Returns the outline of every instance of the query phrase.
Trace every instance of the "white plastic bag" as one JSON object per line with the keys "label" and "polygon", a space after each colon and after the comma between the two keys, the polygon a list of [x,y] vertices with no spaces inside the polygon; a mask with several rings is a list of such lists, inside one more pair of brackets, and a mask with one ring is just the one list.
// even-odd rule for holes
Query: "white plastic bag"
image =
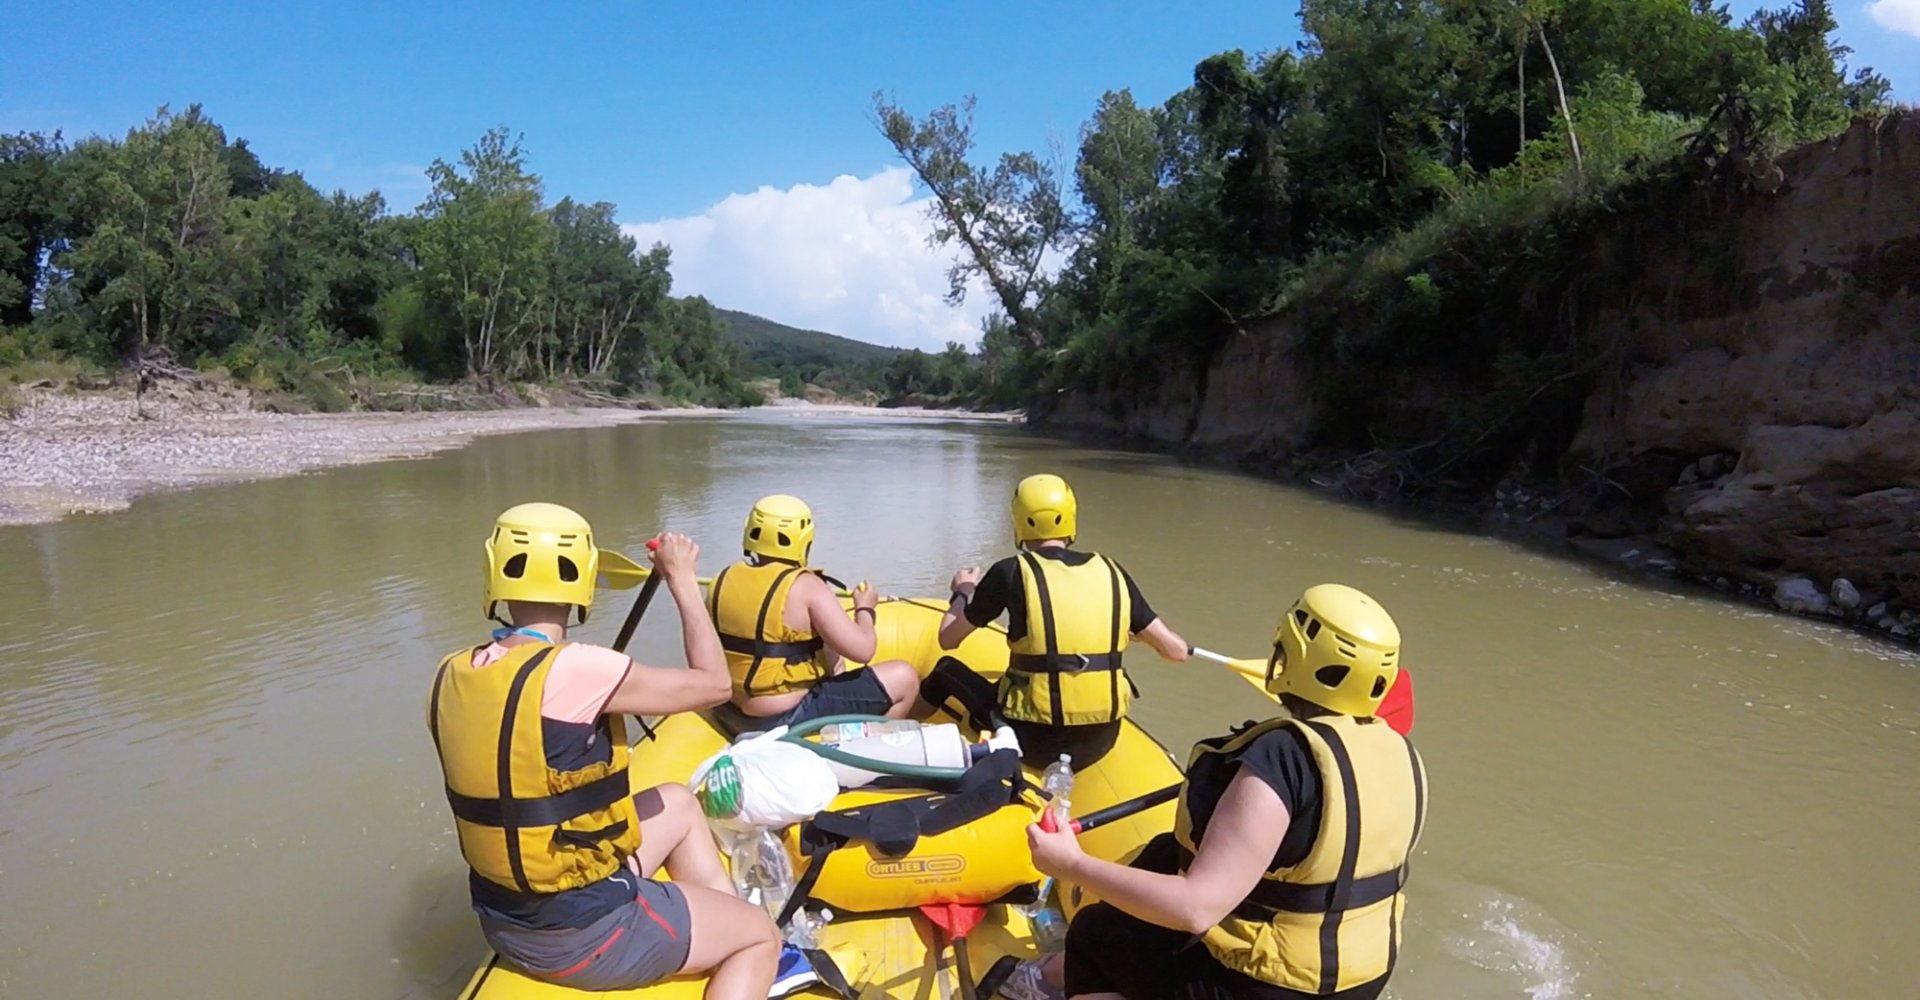
{"label": "white plastic bag", "polygon": [[839,791],[839,783],[827,762],[810,750],[779,740],[788,730],[784,725],[771,731],[746,737],[705,761],[695,770],[688,784],[697,790],[721,757],[730,757],[739,778],[739,811],[731,817],[709,818],[715,826],[740,830],[755,827],[777,829],[804,821],[830,806]]}

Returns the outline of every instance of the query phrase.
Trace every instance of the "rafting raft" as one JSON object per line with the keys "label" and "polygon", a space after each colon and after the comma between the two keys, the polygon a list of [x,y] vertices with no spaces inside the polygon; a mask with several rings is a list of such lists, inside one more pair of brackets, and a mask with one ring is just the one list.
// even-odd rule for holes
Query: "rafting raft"
{"label": "rafting raft", "polygon": [[[916,906],[858,914],[835,907],[835,918],[820,931],[821,949],[859,999],[960,997],[958,966],[948,938]],[[933,896],[943,895],[939,883],[962,883],[967,865],[1031,868],[1024,832],[1026,816],[1011,824],[998,814],[957,841],[966,847],[953,854],[924,857],[907,866],[858,841],[829,856],[837,866],[862,865],[869,878],[920,881]],[[1129,718],[1113,749],[1098,762],[1077,772],[1072,799],[1075,816],[1084,816],[1179,783],[1182,771],[1166,749]],[[632,750],[630,769],[635,792],[666,782],[686,783],[700,763],[730,742],[705,713],[681,713],[657,724],[658,739],[642,740]],[[528,978],[490,955],[460,994],[461,1000],[542,1000],[587,996],[690,1000],[703,996],[705,976],[682,976],[638,989],[593,994]],[[874,660],[904,659],[925,675],[942,655],[936,636],[946,605],[938,600],[886,598],[875,614],[879,645]],[[992,899],[929,899],[925,902],[988,903],[984,917],[966,937],[967,964],[975,978],[984,977],[1002,958],[1030,958],[1038,953],[1031,927],[1018,906]],[[1169,801],[1083,833],[1080,843],[1089,855],[1117,861],[1129,860],[1149,839],[1172,828],[1174,807]],[[1009,656],[1004,631],[994,627],[974,631],[954,654],[982,675],[998,678]],[[1057,898],[1069,917],[1092,899],[1075,886],[1061,884]],[[864,789],[842,792],[833,808],[853,807],[873,801],[877,793]],[[842,996],[824,983],[791,995],[806,997]],[[1027,772],[1026,779],[1038,787],[1040,774]],[[1038,817],[1037,799],[1028,808]],[[940,716],[928,722],[958,721]]]}

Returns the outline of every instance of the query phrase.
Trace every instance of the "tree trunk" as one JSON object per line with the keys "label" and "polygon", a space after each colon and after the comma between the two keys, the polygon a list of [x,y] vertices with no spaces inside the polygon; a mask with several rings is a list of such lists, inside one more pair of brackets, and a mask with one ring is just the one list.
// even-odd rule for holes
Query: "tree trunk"
{"label": "tree trunk", "polygon": [[1539,25],[1538,33],[1554,76],[1560,110],[1568,129],[1570,150],[1577,174],[1583,173],[1583,159],[1575,125],[1567,99],[1563,80],[1553,51],[1550,45],[1543,25]]}
{"label": "tree trunk", "polygon": [[1527,140],[1525,116],[1526,112],[1524,59],[1526,46],[1524,36],[1520,40],[1517,53],[1518,137],[1517,157],[1524,155],[1524,150]]}

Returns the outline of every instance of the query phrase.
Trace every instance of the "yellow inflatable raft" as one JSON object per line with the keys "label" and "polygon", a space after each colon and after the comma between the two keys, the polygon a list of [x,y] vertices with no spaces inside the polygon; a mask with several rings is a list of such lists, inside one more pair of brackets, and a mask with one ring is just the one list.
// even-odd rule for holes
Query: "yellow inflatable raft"
{"label": "yellow inflatable raft", "polygon": [[[947,941],[915,907],[858,913],[837,906],[835,919],[821,932],[821,946],[861,1000],[960,997],[955,960]],[[1037,810],[1024,806],[1024,816],[1005,810],[920,846],[907,858],[889,858],[859,842],[830,855],[825,877],[847,891],[846,872],[857,871],[881,883],[955,881],[957,870],[976,863],[995,883],[1018,881],[1017,873],[1032,872],[1023,828]],[[1112,752],[1075,776],[1074,815],[1084,816],[1179,783],[1182,772],[1165,749],[1129,719]],[[726,736],[701,712],[665,718],[657,727],[658,739],[641,741],[632,751],[631,772],[635,790],[667,782],[686,782],[697,765],[727,744]],[[461,1000],[553,1000],[594,996],[643,1000],[694,1000],[703,996],[704,977],[688,976],[629,991],[593,994],[531,980],[490,956],[460,994]],[[939,600],[887,599],[878,608],[879,659],[906,659],[926,674],[941,655],[936,632],[946,606]],[[1027,919],[1013,905],[993,904],[965,940],[973,976],[982,977],[1003,957],[1027,958],[1037,953]],[[1115,860],[1126,860],[1152,837],[1173,828],[1173,804],[1165,803],[1085,832],[1080,841],[1089,854]],[[1008,654],[1004,633],[993,628],[975,631],[955,654],[975,670],[995,678],[1004,670]],[[833,808],[852,808],[900,793],[866,789],[843,792]],[[1089,900],[1064,884],[1059,893],[1070,914]],[[841,996],[823,984],[794,995],[808,997]],[[893,888],[874,894],[883,906]],[[1038,774],[1026,775],[1037,786]]]}

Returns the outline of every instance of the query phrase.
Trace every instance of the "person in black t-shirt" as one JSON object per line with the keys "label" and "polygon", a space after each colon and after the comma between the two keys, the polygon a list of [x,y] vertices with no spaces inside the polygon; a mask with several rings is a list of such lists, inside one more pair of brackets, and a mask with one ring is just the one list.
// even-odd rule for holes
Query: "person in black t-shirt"
{"label": "person in black t-shirt", "polygon": [[1122,650],[1136,637],[1171,662],[1185,662],[1192,648],[1155,613],[1130,575],[1110,558],[1070,548],[1077,530],[1077,500],[1059,476],[1037,475],[1021,481],[1011,504],[1014,532],[1019,551],[985,571],[969,567],[954,573],[950,606],[938,636],[943,649],[957,649],[967,635],[1006,614],[1010,666],[996,686],[954,658],[943,658],[923,684],[921,714],[942,703],[958,702],[979,730],[996,729],[1003,721],[1019,739],[1024,762],[1041,768],[1066,753],[1077,770],[1093,764],[1112,748],[1135,691],[1121,664]]}
{"label": "person in black t-shirt", "polygon": [[1039,870],[1095,894],[1101,901],[1077,913],[1069,928],[1063,961],[1023,963],[1009,997],[1070,996],[1086,1000],[1192,998],[1228,1000],[1371,1000],[1382,994],[1400,949],[1408,860],[1418,842],[1426,808],[1426,775],[1417,751],[1375,713],[1398,673],[1399,632],[1384,609],[1356,589],[1330,583],[1308,589],[1280,620],[1266,685],[1289,713],[1197,744],[1189,763],[1174,832],[1155,839],[1129,867],[1084,855],[1073,833],[1028,826],[1030,849]]}

